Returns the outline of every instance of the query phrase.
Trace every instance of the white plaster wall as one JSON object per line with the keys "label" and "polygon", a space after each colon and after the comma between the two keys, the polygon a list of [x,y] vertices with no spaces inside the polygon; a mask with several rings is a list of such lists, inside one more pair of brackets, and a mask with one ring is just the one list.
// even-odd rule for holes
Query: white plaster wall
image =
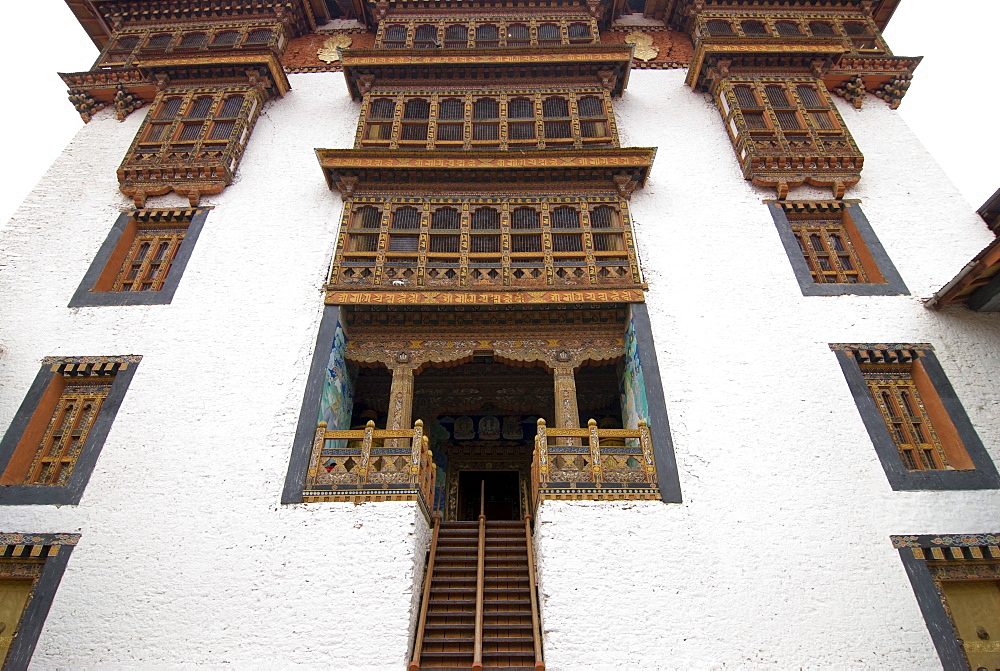
{"label": "white plaster wall", "polygon": [[[1000,532],[1000,491],[892,492],[828,343],[843,342],[930,342],[943,366],[994,461],[1000,461],[1000,397],[995,380],[1000,364],[1000,314],[977,314],[958,308],[933,313],[921,302],[953,277],[993,236],[901,121],[882,101],[870,96],[861,111],[838,105],[866,158],[862,181],[852,191],[913,295],[900,297],[802,297],[763,200],[775,194],[744,182],[719,115],[708,96],[683,87],[684,71],[632,71],[628,90],[615,106],[623,144],[659,147],[647,186],[633,197],[631,208],[649,286],[648,300],[684,496],[684,504],[547,502],[541,508],[537,531],[547,663],[549,669],[830,668],[933,668],[940,664],[890,534]],[[789,196],[830,198],[829,192],[808,188]]]}
{"label": "white plaster wall", "polygon": [[[1000,400],[992,380],[1000,362],[1000,317],[956,309],[931,313],[920,302],[949,280],[992,236],[893,112],[872,97],[862,111],[841,109],[867,159],[862,182],[853,191],[914,296],[904,297],[802,297],[762,199],[774,196],[743,181],[717,112],[708,97],[683,87],[683,71],[635,71],[617,109],[623,144],[660,147],[649,182],[633,199],[632,211],[650,290],[649,303],[680,471],[684,504],[547,502],[540,510],[537,538],[547,661],[550,669],[778,667],[935,667],[938,661],[889,534],[999,532],[998,492],[891,492],[828,342],[931,342],[993,459],[1000,459]],[[105,112],[84,128],[5,229],[0,260],[0,429],[8,425],[45,355],[143,354],[143,358],[79,506],[2,507],[0,531],[82,532],[38,644],[34,667],[188,666],[309,666],[340,669],[403,669],[428,529],[413,503],[279,505],[279,499],[321,310],[321,287],[334,247],[342,203],[326,186],[312,149],[351,146],[357,115],[340,74],[291,75],[293,90],[261,115],[233,187],[206,202],[214,206],[171,306],[65,308],[120,209],[131,205],[117,190],[115,171],[141,120],[141,111],[120,124]],[[149,206],[184,205],[180,198],[160,198]]]}
{"label": "white plaster wall", "polygon": [[[0,531],[81,532],[34,655],[35,668],[80,668],[110,666],[307,666],[349,669],[400,669],[408,657],[413,586],[423,569],[426,523],[411,503],[279,505],[279,501],[322,306],[321,288],[333,251],[342,206],[338,193],[328,191],[313,148],[351,146],[359,107],[348,98],[342,75],[291,75],[293,91],[264,108],[233,185],[204,204],[214,205],[171,306],[66,308],[68,301],[120,211],[131,203],[118,192],[115,172],[146,111],[136,112],[121,124],[105,111],[83,128],[6,228],[0,267],[0,295],[4,296],[0,326],[0,429],[5,431],[45,355],[143,354],[80,506],[2,507]],[[186,205],[180,197],[151,198],[149,207]]]}

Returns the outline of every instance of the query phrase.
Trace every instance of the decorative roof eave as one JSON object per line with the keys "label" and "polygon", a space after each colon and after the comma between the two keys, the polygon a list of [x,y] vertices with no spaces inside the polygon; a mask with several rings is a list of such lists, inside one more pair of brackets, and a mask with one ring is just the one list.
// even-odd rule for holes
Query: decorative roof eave
{"label": "decorative roof eave", "polygon": [[994,233],[1000,235],[1000,188],[976,211],[984,219]]}
{"label": "decorative roof eave", "polygon": [[271,53],[228,57],[208,56],[146,60],[127,68],[109,68],[76,73],[58,73],[69,89],[69,98],[86,123],[93,114],[109,105],[115,105],[119,120],[123,120],[131,112],[152,101],[158,91],[168,85],[185,86],[209,86],[234,82],[259,84],[267,97],[283,96],[290,88],[287,76],[277,57]]}
{"label": "decorative roof eave", "polygon": [[800,41],[766,42],[754,44],[728,39],[720,40],[700,41],[696,47],[685,83],[693,88],[711,89],[716,77],[710,71],[719,61],[731,61],[727,67],[737,66],[737,61],[744,59],[754,59],[755,67],[772,66],[784,67],[791,63],[798,63],[805,71],[809,71],[813,63],[836,59],[848,51],[841,39]]}
{"label": "decorative roof eave", "polygon": [[987,312],[1000,312],[1000,238],[997,238],[966,265],[959,274],[929,299],[926,304],[927,308],[937,309],[952,304],[963,303],[972,310]]}
{"label": "decorative roof eave", "polygon": [[622,197],[629,198],[633,190],[644,185],[655,156],[656,148],[600,148],[531,150],[522,153],[487,151],[444,151],[369,149],[317,149],[316,153],[330,189],[337,189],[345,199],[368,184],[376,184],[383,190],[387,184],[432,184],[436,185],[479,184],[501,187],[505,184],[520,185],[527,183],[575,181],[594,184],[617,191]]}
{"label": "decorative roof eave", "polygon": [[[70,9],[98,48],[104,49],[114,29],[98,7],[109,7],[113,5],[138,5],[144,13],[167,12],[175,14],[197,12],[197,5],[205,5],[205,11],[218,12],[232,8],[239,0],[221,3],[217,0],[187,0],[183,3],[178,3],[167,0],[146,0],[142,2],[135,0],[65,0]],[[330,21],[324,0],[286,0],[286,5],[291,5],[298,15],[299,21],[292,21],[300,24],[301,32],[307,32]],[[261,6],[261,2],[253,2],[254,5]]]}
{"label": "decorative roof eave", "polygon": [[438,83],[463,78],[473,73],[491,78],[508,77],[522,83],[529,69],[545,68],[540,77],[595,77],[615,96],[620,96],[627,84],[633,46],[629,44],[592,44],[571,46],[464,49],[417,50],[413,49],[344,49],[341,54],[344,72],[352,98],[359,100],[369,87],[386,82],[401,83],[410,86],[420,86],[422,81]]}
{"label": "decorative roof eave", "polygon": [[668,24],[683,29],[695,9],[692,5],[696,4],[703,9],[723,8],[736,5],[743,9],[759,9],[763,8],[812,10],[819,9],[825,10],[834,7],[865,9],[868,3],[867,9],[880,30],[885,30],[900,0],[667,0],[665,15]]}
{"label": "decorative roof eave", "polygon": [[531,12],[576,10],[597,18],[601,25],[606,25],[617,10],[617,5],[621,0],[529,0],[479,0],[473,5],[466,0],[352,0],[356,3],[364,4],[365,14],[372,25],[378,24],[378,17],[383,17],[388,13],[421,11],[426,12],[441,12],[448,11],[465,13],[487,11],[501,11],[505,12],[526,10]]}
{"label": "decorative roof eave", "polygon": [[860,110],[865,92],[870,93],[886,101],[892,110],[898,108],[909,86],[916,68],[922,62],[922,57],[901,57],[885,55],[844,55],[825,71],[823,77],[826,88],[851,102]]}

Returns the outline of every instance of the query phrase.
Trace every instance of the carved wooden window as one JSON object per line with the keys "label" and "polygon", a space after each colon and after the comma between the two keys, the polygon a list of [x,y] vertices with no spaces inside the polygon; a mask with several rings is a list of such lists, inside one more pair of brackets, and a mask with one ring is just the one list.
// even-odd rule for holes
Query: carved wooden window
{"label": "carved wooden window", "polygon": [[545,23],[538,26],[537,30],[538,42],[540,45],[551,44],[557,44],[561,43],[562,39],[560,28],[557,24],[551,23]]}
{"label": "carved wooden window", "polygon": [[417,26],[414,36],[414,48],[432,48],[436,46],[437,42],[437,26],[424,24]]}
{"label": "carved wooden window", "polygon": [[207,33],[196,32],[194,33],[187,33],[183,35],[178,45],[179,48],[190,49],[195,49],[203,47],[207,44]]}
{"label": "carved wooden window", "polygon": [[1000,487],[1000,477],[970,422],[930,345],[882,344],[834,345],[831,347],[836,353],[867,430],[892,487],[897,490],[940,489],[976,489]]}
{"label": "carved wooden window", "polygon": [[500,44],[500,36],[498,27],[492,24],[478,25],[475,30],[475,47],[498,47]]}
{"label": "carved wooden window", "polygon": [[460,25],[452,25],[448,26],[445,32],[445,48],[465,48],[468,44],[469,29],[467,25],[462,24]]}
{"label": "carved wooden window", "polygon": [[212,41],[211,46],[216,47],[233,47],[237,42],[240,35],[239,31],[231,30],[226,30],[216,34]]}
{"label": "carved wooden window", "polygon": [[382,45],[387,48],[404,48],[406,45],[407,29],[406,25],[400,24],[388,24],[384,29]]}
{"label": "carved wooden window", "polygon": [[187,228],[187,221],[182,221],[173,226],[165,226],[155,222],[137,225],[137,230],[120,269],[109,291],[160,291],[183,241]]}
{"label": "carved wooden window", "polygon": [[273,31],[268,28],[263,28],[261,29],[256,29],[249,32],[245,41],[245,44],[257,45],[266,44],[270,42],[273,36]]}
{"label": "carved wooden window", "polygon": [[150,145],[167,146],[172,144],[187,145],[200,141],[204,143],[229,142],[239,119],[245,119],[256,107],[256,102],[247,105],[247,98],[242,94],[230,94],[223,92],[192,93],[185,95],[168,95],[160,100],[145,123],[146,129],[140,132],[140,148]]}
{"label": "carved wooden window", "polygon": [[133,35],[134,36],[127,36],[116,39],[109,51],[109,53],[119,54],[120,53],[130,53],[137,47],[141,37]]}
{"label": "carved wooden window", "polygon": [[780,36],[801,36],[802,33],[798,23],[789,21],[777,21],[775,24],[775,28]]}
{"label": "carved wooden window", "polygon": [[[77,492],[81,493],[115,412],[121,400],[121,391],[112,399],[116,377],[130,365],[115,357],[90,363],[56,361],[43,368],[24,403],[30,407],[30,415],[20,414],[25,418],[19,427],[16,422],[3,440],[0,456],[4,460],[0,484],[17,488],[23,494],[30,487],[37,493],[39,487],[66,488],[72,482]],[[85,472],[76,477],[74,472],[80,459],[85,459]],[[8,489],[0,493],[6,498]]]}
{"label": "carved wooden window", "polygon": [[866,50],[875,49],[877,46],[874,33],[870,26],[866,23],[858,21],[845,21],[842,25],[855,48],[861,50]]}
{"label": "carved wooden window", "polygon": [[706,22],[707,29],[710,35],[715,36],[732,36],[736,34],[731,23],[729,21],[720,19],[711,19]]}
{"label": "carved wooden window", "polygon": [[837,34],[832,24],[824,21],[813,21],[809,23],[809,28],[813,35],[819,37],[836,36]]}
{"label": "carved wooden window", "polygon": [[872,281],[869,276],[851,238],[846,230],[842,219],[810,219],[790,220],[793,232],[812,275],[815,283],[844,283],[848,284],[867,283]]}
{"label": "carved wooden window", "polygon": [[[416,148],[536,148],[551,146],[614,146],[617,142],[610,102],[605,91],[596,89],[589,91],[583,89],[574,94],[547,94],[534,91],[501,91],[443,97],[436,94],[429,97],[373,93],[366,97],[358,138],[359,145]],[[402,118],[394,121],[394,112],[402,106]]]}
{"label": "carved wooden window", "polygon": [[524,24],[512,24],[507,26],[507,34],[506,45],[511,47],[522,46],[526,46],[530,45],[530,29],[528,25]]}
{"label": "carved wooden window", "polygon": [[157,33],[150,36],[145,46],[146,49],[153,51],[161,51],[166,49],[170,44],[172,40],[172,34],[168,33]]}
{"label": "carved wooden window", "polygon": [[[530,203],[516,202],[506,205],[500,200],[486,202],[466,197],[464,207],[451,198],[428,197],[423,204],[410,201],[396,204],[356,202],[345,216],[345,224],[331,276],[331,284],[400,286],[409,285],[459,286],[464,281],[458,271],[447,271],[468,264],[472,283],[517,286],[574,283],[615,286],[632,285],[640,282],[629,225],[621,202],[579,197],[552,202],[546,197],[532,198]],[[410,269],[423,265],[427,272],[419,275]],[[546,274],[546,264],[553,270]]]}
{"label": "carved wooden window", "polygon": [[591,43],[591,29],[589,24],[581,23],[573,23],[568,26],[568,36],[570,44],[587,43]]}
{"label": "carved wooden window", "polygon": [[740,26],[745,36],[755,37],[760,36],[767,36],[771,34],[767,27],[763,22],[754,20],[746,20],[741,22]]}

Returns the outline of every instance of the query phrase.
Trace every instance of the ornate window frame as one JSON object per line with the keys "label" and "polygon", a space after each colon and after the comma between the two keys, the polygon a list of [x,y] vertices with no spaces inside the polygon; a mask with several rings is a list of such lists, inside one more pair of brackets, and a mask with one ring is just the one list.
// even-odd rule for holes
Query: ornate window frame
{"label": "ornate window frame", "polygon": [[[878,238],[860,206],[859,201],[767,201],[768,209],[777,229],[778,234],[803,295],[808,296],[829,296],[849,294],[871,296],[909,295],[909,291]],[[868,278],[868,282],[850,283],[817,283],[805,258],[794,230],[795,224],[800,221],[806,222],[812,218],[825,220],[840,219],[848,245],[855,253],[852,257],[859,262]]]}
{"label": "ornate window frame", "polygon": [[[69,302],[68,307],[141,305],[163,305],[171,302],[204,225],[210,207],[177,209],[149,209],[127,210],[120,215],[94,258],[78,288]],[[123,269],[137,234],[144,227],[155,228],[158,224],[183,230],[183,242],[176,250],[172,260],[166,260],[170,265],[160,289],[155,291],[137,291],[115,290],[116,278]]]}
{"label": "ornate window frame", "polygon": [[1000,580],[1000,534],[957,534],[953,535],[894,535],[890,538],[900,557],[943,668],[948,669],[970,669],[965,652],[940,583],[943,577],[949,581]]}
{"label": "ornate window frame", "polygon": [[[1000,488],[1000,476],[942,368],[931,345],[927,344],[830,344],[841,367],[858,409],[892,489],[896,491],[921,490],[963,490]],[[897,446],[861,369],[862,366],[910,367],[912,378],[917,385],[933,426],[947,450],[956,455],[956,463],[963,462],[973,467],[960,470],[907,470]]]}
{"label": "ornate window frame", "polygon": [[73,549],[80,539],[80,534],[71,533],[59,534],[0,533],[0,578],[12,578],[20,580],[30,580],[32,584],[25,606],[14,630],[9,635],[13,637],[5,659],[0,660],[4,669],[19,669],[28,668],[40,634]]}
{"label": "ornate window frame", "polygon": [[48,357],[43,359],[41,367],[8,429],[0,441],[0,469],[6,471],[15,457],[36,453],[57,405],[64,380],[80,377],[113,377],[108,393],[90,427],[86,440],[74,462],[72,471],[64,485],[38,485],[8,484],[0,485],[0,505],[27,505],[40,504],[75,505],[79,503],[141,357],[137,355],[96,357]]}

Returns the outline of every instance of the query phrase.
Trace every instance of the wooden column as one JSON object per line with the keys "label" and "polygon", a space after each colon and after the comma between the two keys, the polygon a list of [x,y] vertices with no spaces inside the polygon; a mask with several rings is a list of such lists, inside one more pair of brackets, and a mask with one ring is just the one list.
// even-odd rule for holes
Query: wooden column
{"label": "wooden column", "polygon": [[392,372],[392,379],[389,402],[388,415],[386,429],[391,430],[409,429],[412,423],[412,411],[414,391],[414,366],[407,361],[391,368]]}
{"label": "wooden column", "polygon": [[[555,416],[555,428],[579,428],[579,414],[573,366],[560,366],[554,368]],[[576,438],[566,438],[566,445],[575,445]]]}

